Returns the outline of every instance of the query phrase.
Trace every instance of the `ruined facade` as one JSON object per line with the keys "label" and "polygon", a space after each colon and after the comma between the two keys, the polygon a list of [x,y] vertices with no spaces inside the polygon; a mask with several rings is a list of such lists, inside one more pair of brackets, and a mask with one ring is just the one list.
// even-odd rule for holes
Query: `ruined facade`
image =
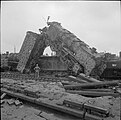
{"label": "ruined facade", "polygon": [[[20,59],[17,69],[22,72],[26,69],[28,71],[34,67],[36,63],[39,63],[39,59],[43,53],[44,49],[48,46],[50,46],[51,50],[56,52],[57,56],[60,58],[61,62],[67,65],[69,70],[73,71],[76,75],[77,74],[81,72],[86,73],[84,74],[89,75],[95,71],[95,66],[97,71],[98,70],[101,69],[101,73],[100,71],[101,74],[104,68],[102,62],[101,64],[101,60],[99,56],[98,58],[100,59],[98,62],[97,60],[97,56],[95,56],[99,53],[93,53],[87,44],[82,41],[69,31],[63,28],[60,23],[56,22],[47,22],[48,26],[49,27],[45,27],[42,29],[38,29],[40,30],[40,34],[38,34],[31,32],[27,32],[27,34],[24,41],[20,51]],[[100,65],[102,65],[101,67],[100,69]]]}
{"label": "ruined facade", "polygon": [[19,63],[17,67],[17,69],[22,72],[23,72],[26,67],[26,70],[30,70],[32,66],[34,66],[36,64],[39,57],[40,56],[42,55],[45,48],[46,47],[44,41],[43,36],[32,32],[27,32],[26,36],[20,51],[19,54]]}

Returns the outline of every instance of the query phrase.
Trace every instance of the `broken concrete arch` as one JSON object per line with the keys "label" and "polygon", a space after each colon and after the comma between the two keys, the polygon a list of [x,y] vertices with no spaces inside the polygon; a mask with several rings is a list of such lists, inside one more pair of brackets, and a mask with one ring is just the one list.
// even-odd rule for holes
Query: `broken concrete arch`
{"label": "broken concrete arch", "polygon": [[44,50],[43,55],[54,56],[56,55],[56,52],[52,50],[53,49],[49,46],[47,46]]}

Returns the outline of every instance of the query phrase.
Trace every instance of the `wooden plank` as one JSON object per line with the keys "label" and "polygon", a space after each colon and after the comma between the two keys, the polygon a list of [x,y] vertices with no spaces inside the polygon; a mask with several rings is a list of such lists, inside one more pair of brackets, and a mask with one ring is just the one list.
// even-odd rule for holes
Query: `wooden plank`
{"label": "wooden plank", "polygon": [[108,115],[107,114],[110,112],[108,110],[103,108],[92,105],[86,104],[85,102],[84,107],[84,108],[90,110],[94,111],[104,114]]}
{"label": "wooden plank", "polygon": [[115,80],[113,81],[100,82],[90,83],[85,83],[77,85],[65,85],[64,88],[67,89],[74,89],[87,88],[98,88],[106,86],[117,86],[119,82],[119,80]]}
{"label": "wooden plank", "polygon": [[84,103],[76,102],[74,100],[74,102],[70,100],[64,100],[64,102],[62,103],[70,105],[83,109],[84,107]]}
{"label": "wooden plank", "polygon": [[101,88],[103,89],[80,89],[83,91],[91,91],[94,92],[92,91],[99,92],[113,92],[113,90],[111,89],[107,89]]}
{"label": "wooden plank", "polygon": [[87,91],[79,91],[67,90],[66,92],[74,94],[76,94],[88,96],[96,97],[105,96],[109,96],[118,97],[119,95],[119,93],[105,92],[101,92]]}
{"label": "wooden plank", "polygon": [[66,104],[77,107],[83,109],[90,110],[101,113],[102,114],[106,114],[106,115],[110,112],[108,110],[103,108],[92,105],[86,104],[87,103],[82,103],[74,101],[68,100],[64,100],[64,104]]}
{"label": "wooden plank", "polygon": [[87,83],[87,81],[81,79],[73,76],[69,76],[68,78],[70,82],[70,80],[80,83]]}
{"label": "wooden plank", "polygon": [[81,73],[77,76],[80,78],[89,82],[102,82],[98,80],[89,76],[85,76],[85,74]]}
{"label": "wooden plank", "polygon": [[[95,120],[99,119],[100,120],[104,120],[104,119],[93,115],[89,114],[86,112],[84,119],[85,120]],[[92,118],[94,119],[91,119]]]}

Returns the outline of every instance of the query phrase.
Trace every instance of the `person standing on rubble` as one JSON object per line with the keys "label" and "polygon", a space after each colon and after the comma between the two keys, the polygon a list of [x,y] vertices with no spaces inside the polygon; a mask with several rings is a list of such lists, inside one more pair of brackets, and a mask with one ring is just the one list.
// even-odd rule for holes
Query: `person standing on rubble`
{"label": "person standing on rubble", "polygon": [[35,71],[35,77],[39,78],[39,74],[40,68],[37,63],[34,69]]}

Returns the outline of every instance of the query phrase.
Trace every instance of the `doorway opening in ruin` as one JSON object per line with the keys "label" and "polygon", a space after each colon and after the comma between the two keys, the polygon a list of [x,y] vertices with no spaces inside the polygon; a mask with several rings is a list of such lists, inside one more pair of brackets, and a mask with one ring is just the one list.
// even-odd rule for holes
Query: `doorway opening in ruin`
{"label": "doorway opening in ruin", "polygon": [[43,55],[46,56],[56,56],[56,52],[51,50],[50,46],[47,46],[44,50]]}

